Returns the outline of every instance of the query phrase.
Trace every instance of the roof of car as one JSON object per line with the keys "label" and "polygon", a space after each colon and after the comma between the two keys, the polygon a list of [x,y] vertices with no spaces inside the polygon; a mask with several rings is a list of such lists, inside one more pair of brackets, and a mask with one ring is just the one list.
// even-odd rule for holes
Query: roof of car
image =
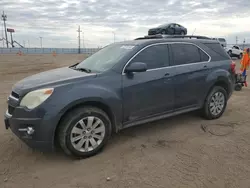
{"label": "roof of car", "polygon": [[165,27],[171,25],[172,24],[176,24],[174,23],[166,23],[168,24],[163,24],[156,27],[158,28]]}

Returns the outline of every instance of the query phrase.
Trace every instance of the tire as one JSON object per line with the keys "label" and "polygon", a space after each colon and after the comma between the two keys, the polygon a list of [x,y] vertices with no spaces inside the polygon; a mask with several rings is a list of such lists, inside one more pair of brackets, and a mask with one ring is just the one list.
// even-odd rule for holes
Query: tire
{"label": "tire", "polygon": [[240,55],[239,54],[238,59],[242,59],[243,55],[241,52]]}
{"label": "tire", "polygon": [[[203,110],[203,114],[204,118],[209,119],[207,120],[217,119],[220,117],[221,117],[225,110],[227,105],[228,95],[226,91],[223,87],[219,86],[215,86],[209,93],[206,98],[205,102],[204,103]],[[216,96],[222,96],[221,100],[219,100],[221,98],[217,98],[217,100],[221,101],[219,102],[215,103],[214,99],[216,99]],[[224,101],[222,101],[222,98],[224,98]],[[215,107],[213,108],[212,106],[213,106]],[[218,110],[218,111],[216,110],[217,108]],[[213,105],[211,104],[215,104]]]}
{"label": "tire", "polygon": [[[59,125],[58,135],[59,143],[62,149],[67,155],[72,156],[79,158],[85,158],[93,156],[100,152],[104,147],[107,143],[111,135],[112,128],[110,119],[106,113],[100,109],[89,106],[77,108],[69,112]],[[89,123],[90,130],[84,126],[88,126]],[[84,151],[86,146],[87,150],[88,151]]]}
{"label": "tire", "polygon": [[185,32],[183,31],[182,30],[180,34],[182,35],[185,35]]}
{"label": "tire", "polygon": [[236,90],[234,91],[241,91],[242,89],[242,85],[240,84],[236,84],[234,89]]}
{"label": "tire", "polygon": [[228,53],[231,58],[233,55],[231,50],[229,50]]}

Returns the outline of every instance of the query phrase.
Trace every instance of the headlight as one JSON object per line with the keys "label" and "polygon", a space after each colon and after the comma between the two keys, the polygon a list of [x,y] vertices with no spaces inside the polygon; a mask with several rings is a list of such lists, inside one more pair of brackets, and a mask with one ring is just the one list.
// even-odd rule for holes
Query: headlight
{"label": "headlight", "polygon": [[39,89],[34,91],[32,91],[25,95],[23,99],[21,101],[20,106],[27,107],[29,109],[33,109],[41,104],[47,99],[50,97],[54,90],[53,88],[47,88],[43,89]]}

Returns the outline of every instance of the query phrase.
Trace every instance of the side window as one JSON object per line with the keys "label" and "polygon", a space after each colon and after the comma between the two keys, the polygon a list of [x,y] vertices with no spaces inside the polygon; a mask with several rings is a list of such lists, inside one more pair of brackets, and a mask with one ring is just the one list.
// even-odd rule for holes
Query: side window
{"label": "side window", "polygon": [[147,64],[147,68],[150,69],[152,69],[164,67],[169,65],[169,60],[168,45],[154,45],[156,46],[151,46],[145,49],[136,56],[131,62],[142,62]]}
{"label": "side window", "polygon": [[200,49],[199,50],[201,58],[201,61],[204,62],[208,61],[209,60],[209,56]]}
{"label": "side window", "polygon": [[173,56],[175,64],[176,65],[180,65],[192,63],[195,63],[203,61],[208,61],[209,58],[204,52],[194,45],[188,44],[172,44],[172,48]]}

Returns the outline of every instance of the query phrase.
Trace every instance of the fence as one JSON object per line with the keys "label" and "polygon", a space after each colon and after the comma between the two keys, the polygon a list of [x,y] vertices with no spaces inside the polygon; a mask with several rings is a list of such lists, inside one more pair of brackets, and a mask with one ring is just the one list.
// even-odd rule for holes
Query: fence
{"label": "fence", "polygon": [[[50,54],[54,52],[58,54],[77,54],[79,53],[79,49],[77,48],[0,48],[0,54],[16,54],[20,52],[20,51],[25,54]],[[99,48],[83,48],[81,49],[80,50],[80,54],[86,54],[90,55],[93,54],[99,50],[101,49]]]}

